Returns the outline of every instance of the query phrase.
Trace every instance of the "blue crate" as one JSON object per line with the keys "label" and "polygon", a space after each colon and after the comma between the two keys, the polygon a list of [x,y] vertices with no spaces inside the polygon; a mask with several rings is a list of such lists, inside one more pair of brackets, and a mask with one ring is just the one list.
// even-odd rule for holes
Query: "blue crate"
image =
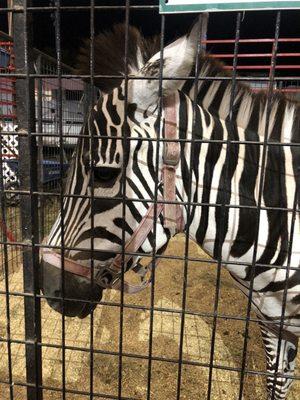
{"label": "blue crate", "polygon": [[0,49],[0,68],[7,68],[9,64],[10,59],[10,55],[5,49],[1,48]]}
{"label": "blue crate", "polygon": [[[43,179],[42,183],[45,184],[52,182],[58,181],[60,178],[60,164],[58,161],[48,160],[43,160]],[[19,167],[19,160],[17,159],[7,159],[5,161],[12,172],[18,175]],[[69,163],[65,162],[67,163],[63,163],[63,173],[65,174],[69,166]]]}

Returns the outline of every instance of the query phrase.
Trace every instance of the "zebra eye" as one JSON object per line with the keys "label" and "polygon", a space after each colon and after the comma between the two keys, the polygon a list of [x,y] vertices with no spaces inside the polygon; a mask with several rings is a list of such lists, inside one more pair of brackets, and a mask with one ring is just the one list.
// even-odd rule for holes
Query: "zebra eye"
{"label": "zebra eye", "polygon": [[113,185],[120,174],[121,170],[120,168],[104,167],[94,167],[93,169],[94,177],[95,181],[106,186],[110,186]]}

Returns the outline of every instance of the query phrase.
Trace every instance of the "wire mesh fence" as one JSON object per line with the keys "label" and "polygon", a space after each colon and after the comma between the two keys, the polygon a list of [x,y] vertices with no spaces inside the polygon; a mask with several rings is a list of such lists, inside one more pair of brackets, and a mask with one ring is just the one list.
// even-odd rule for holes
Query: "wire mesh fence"
{"label": "wire mesh fence", "polygon": [[[37,144],[39,151],[39,182],[41,191],[50,192],[56,192],[60,184],[59,147],[57,132],[58,120],[57,113],[58,103],[57,98],[58,84],[56,76],[57,65],[55,59],[39,51],[34,48],[34,69],[37,74],[44,74],[52,77],[36,79],[34,89],[36,130],[42,134],[38,139]],[[7,161],[3,162],[3,181],[6,192],[6,203],[7,209],[6,220],[3,226],[11,242],[21,241],[19,214],[20,197],[19,193],[19,153],[17,132],[17,123],[15,93],[15,78],[2,77],[0,90],[1,100],[1,130],[7,134],[2,137],[2,159]],[[63,132],[64,140],[63,147],[64,161],[63,168],[66,173],[76,142],[76,137],[79,133],[83,123],[85,102],[84,91],[84,84],[82,80],[70,79],[62,81],[63,101]],[[56,199],[50,196],[40,199],[41,237],[43,237],[43,232],[50,229],[58,209],[58,204]],[[3,34],[3,40],[0,44],[1,48],[1,72],[12,73],[15,69],[14,64],[13,39]],[[11,263],[10,272],[14,272],[21,265],[20,254],[17,250],[12,252],[10,259]],[[72,73],[72,68],[64,65],[64,73]],[[5,276],[3,271],[1,279]]]}
{"label": "wire mesh fence", "polygon": [[[148,41],[130,26],[131,12],[159,12],[155,5],[133,5],[129,0],[110,6],[91,0],[88,5],[67,5],[59,0],[40,6],[21,0],[15,0],[12,8],[1,10],[12,16],[14,36],[0,42],[1,160],[1,212],[0,345],[3,356],[0,368],[0,399],[189,399],[266,399],[298,399],[300,390],[300,371],[294,368],[299,321],[299,159],[298,50],[293,46],[294,56],[280,47],[285,41],[280,32],[282,12],[276,14],[271,45],[264,68],[249,67],[249,49],[241,52],[243,13],[232,13],[235,35],[228,54],[219,40],[215,57],[210,46],[217,43],[207,37],[208,15],[199,14],[189,33],[168,47],[165,39],[169,15],[160,15],[159,37]],[[90,38],[80,50],[76,70],[63,63],[62,34],[63,16],[79,10],[89,22]],[[32,18],[44,13],[52,14],[54,21],[55,58],[46,55],[33,47]],[[113,34],[96,35],[95,15],[116,10],[123,12],[124,25],[112,28]],[[260,329],[261,323],[271,336],[264,349]],[[227,67],[213,62],[214,58],[225,59]],[[279,91],[290,93],[294,100],[287,100]],[[287,54],[289,64],[277,63]],[[7,167],[12,178],[8,186]],[[256,94],[258,85],[265,92]],[[202,55],[205,47],[210,56]]]}

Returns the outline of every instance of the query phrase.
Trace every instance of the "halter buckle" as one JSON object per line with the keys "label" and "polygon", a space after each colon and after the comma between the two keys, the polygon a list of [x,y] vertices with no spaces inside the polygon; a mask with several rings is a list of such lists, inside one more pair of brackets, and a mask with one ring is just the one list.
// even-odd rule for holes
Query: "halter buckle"
{"label": "halter buckle", "polygon": [[163,157],[163,161],[164,165],[169,166],[175,167],[178,165],[180,158],[180,151],[179,144],[180,143],[171,141],[169,142],[165,142],[164,149]]}

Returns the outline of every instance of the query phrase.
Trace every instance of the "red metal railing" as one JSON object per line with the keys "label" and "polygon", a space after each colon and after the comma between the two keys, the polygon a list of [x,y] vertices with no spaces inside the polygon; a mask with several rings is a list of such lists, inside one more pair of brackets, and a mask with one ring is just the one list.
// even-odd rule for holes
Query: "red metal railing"
{"label": "red metal railing", "polygon": [[[275,88],[275,90],[294,95],[300,93],[300,38],[280,38],[279,43],[291,44],[299,43],[299,49],[296,51],[279,52],[277,56],[283,63],[278,64],[274,67],[277,71],[282,70],[298,72],[295,77],[295,81],[298,81],[296,87],[289,87]],[[259,76],[258,71],[262,72],[261,76],[266,74],[267,70],[270,74],[271,68],[271,62],[272,52],[265,50],[261,52],[241,52],[237,55],[238,59],[243,61],[240,66],[238,61],[237,69],[255,80],[255,76]],[[264,38],[262,39],[239,39],[240,44],[250,45],[255,43],[255,45],[266,44],[274,45],[275,39]],[[202,43],[208,45],[225,45],[225,49],[229,45],[234,45],[235,41],[234,39],[210,39],[202,41]],[[217,52],[211,51],[208,57],[224,60],[227,62],[234,57],[233,49],[231,53],[229,47],[229,52],[225,53],[223,49],[222,52]],[[263,59],[269,59],[269,63],[255,63],[255,60],[261,60]],[[299,57],[299,62],[291,63],[289,59]],[[226,65],[223,69],[232,70],[232,65]],[[252,88],[253,91],[262,90],[257,88]],[[285,58],[288,62],[284,63]],[[249,63],[247,63],[247,59],[249,59]]]}
{"label": "red metal railing", "polygon": [[[15,106],[16,108],[15,95],[15,78],[0,77],[0,105],[1,107],[0,120],[6,120],[15,121],[16,119]],[[5,55],[7,55],[8,59],[7,65],[0,65],[0,72],[12,72],[15,70],[14,63],[13,46],[13,42],[7,41],[0,41],[0,49],[5,52],[3,54],[3,60]]]}

